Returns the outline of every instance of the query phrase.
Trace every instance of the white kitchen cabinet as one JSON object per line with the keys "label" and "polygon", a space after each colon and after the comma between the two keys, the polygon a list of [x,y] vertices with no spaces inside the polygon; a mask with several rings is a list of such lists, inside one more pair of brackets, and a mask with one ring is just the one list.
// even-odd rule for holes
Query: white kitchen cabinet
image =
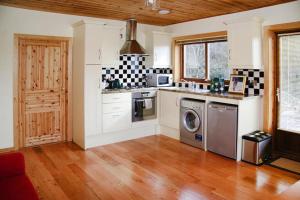
{"label": "white kitchen cabinet", "polygon": [[228,47],[229,53],[228,60],[229,66],[233,68],[244,69],[258,69],[262,67],[262,49],[261,22],[258,18],[254,20],[241,22],[229,23],[227,25],[228,31]]}
{"label": "white kitchen cabinet", "polygon": [[153,31],[153,32],[148,33],[146,40],[146,51],[149,55],[146,59],[146,66],[152,68],[171,68],[171,46],[172,42],[170,33]]}
{"label": "white kitchen cabinet", "polygon": [[103,133],[107,133],[119,131],[129,129],[131,128],[131,93],[115,93],[111,94],[103,94],[102,101],[103,112],[102,119],[103,129]]}
{"label": "white kitchen cabinet", "polygon": [[[83,53],[85,57],[85,64],[101,64],[101,58],[102,34],[102,29],[103,29],[102,25],[86,24],[85,24],[81,26],[83,27],[78,27],[83,29],[82,36],[81,36],[84,43],[85,44],[84,49],[85,49]],[[76,32],[76,27],[75,30]]]}
{"label": "white kitchen cabinet", "polygon": [[120,53],[119,53],[121,46],[121,29],[118,27],[111,27],[105,26],[102,28],[102,32],[101,37],[102,39],[100,55],[100,64],[105,67],[107,66],[112,67],[118,67],[119,65],[119,59]]}
{"label": "white kitchen cabinet", "polygon": [[77,39],[82,41],[84,44],[83,48],[81,49],[84,60],[86,65],[100,65],[104,67],[117,67],[119,64],[119,52],[121,44],[121,28],[119,27],[110,26],[103,24],[95,23],[84,21],[80,21],[74,25],[74,35],[77,35]]}
{"label": "white kitchen cabinet", "polygon": [[159,91],[160,105],[160,117],[159,119],[160,125],[166,126],[170,128],[173,128],[179,130],[180,122],[179,124],[180,105],[180,100],[181,96],[180,93],[164,91]]}
{"label": "white kitchen cabinet", "polygon": [[101,70],[99,66],[95,65],[88,65],[85,67],[84,90],[84,110],[85,130],[86,136],[96,135],[100,135],[101,133],[101,115],[98,114],[101,113],[101,91],[102,93],[100,82],[100,74]]}

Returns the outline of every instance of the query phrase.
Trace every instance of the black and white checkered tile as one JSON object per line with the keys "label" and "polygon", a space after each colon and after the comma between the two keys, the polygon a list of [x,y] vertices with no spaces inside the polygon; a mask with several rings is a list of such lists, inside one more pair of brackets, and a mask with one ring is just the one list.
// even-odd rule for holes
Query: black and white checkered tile
{"label": "black and white checkered tile", "polygon": [[233,74],[243,75],[247,77],[245,92],[245,94],[258,95],[263,95],[264,93],[264,71],[257,69],[234,69],[233,72]]}
{"label": "black and white checkered tile", "polygon": [[[245,92],[245,94],[252,95],[263,95],[264,93],[264,71],[256,69],[233,69],[233,74],[237,74],[246,76],[247,78]],[[181,82],[177,82],[172,84],[174,85],[172,86],[180,87],[189,88],[191,83]],[[196,83],[196,88],[203,89],[210,89],[210,84]],[[225,91],[228,91],[228,85],[225,85]]]}
{"label": "black and white checkered tile", "polygon": [[161,73],[170,74],[172,73],[172,69],[168,68],[156,68],[154,69],[145,67],[145,57],[137,56],[120,56],[120,63],[119,68],[102,68],[102,80],[113,78],[111,79],[119,79],[122,84],[123,82],[123,86],[129,86],[127,87],[134,86],[145,86],[146,84],[145,78],[147,74],[152,73]]}
{"label": "black and white checkered tile", "polygon": [[[174,86],[176,87],[189,88],[191,87],[191,83],[185,82],[174,82],[173,85]],[[195,83],[196,85],[196,89],[205,89],[209,90],[210,88],[210,84]]]}
{"label": "black and white checkered tile", "polygon": [[[120,56],[120,63],[119,68],[102,68],[102,80],[108,79],[110,78],[119,79],[124,86],[145,86],[146,84],[145,78],[147,74],[152,73],[160,73],[171,74],[173,69],[167,68],[145,68],[145,57],[141,56]],[[245,94],[256,95],[264,95],[264,71],[257,69],[233,69],[233,74],[245,75],[247,78],[246,86],[245,90]],[[172,83],[174,86],[187,88],[190,87],[189,83],[181,82]],[[210,84],[197,83],[195,88],[204,89],[210,89]],[[225,91],[228,91],[228,86],[225,86]]]}

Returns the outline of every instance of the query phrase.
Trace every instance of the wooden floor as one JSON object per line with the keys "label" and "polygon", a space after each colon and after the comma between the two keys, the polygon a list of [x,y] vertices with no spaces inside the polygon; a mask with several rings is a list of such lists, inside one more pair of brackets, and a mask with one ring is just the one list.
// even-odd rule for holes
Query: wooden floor
{"label": "wooden floor", "polygon": [[116,199],[120,200],[131,199],[147,199],[151,200],[162,199],[179,199],[183,200],[206,199],[234,199],[243,200],[264,199],[268,200],[283,192],[300,179],[300,176],[267,166],[258,167],[241,162],[237,163],[233,160],[194,148],[164,136],[152,136],[145,138],[113,144],[82,151],[79,147],[72,143],[54,144],[31,148],[21,149],[25,156],[27,172],[38,192],[41,199],[61,200],[68,199],[86,200],[91,199]]}

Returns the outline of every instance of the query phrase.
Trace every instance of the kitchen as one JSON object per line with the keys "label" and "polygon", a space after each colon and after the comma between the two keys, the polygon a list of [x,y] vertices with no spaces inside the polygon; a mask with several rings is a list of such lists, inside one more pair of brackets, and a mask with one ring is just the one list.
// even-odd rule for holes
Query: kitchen
{"label": "kitchen", "polygon": [[[300,19],[298,11],[300,7],[299,0],[282,4],[197,20],[171,24],[164,26],[155,24],[164,23],[156,19],[142,21],[137,17],[120,20],[108,17],[96,18],[44,12],[10,7],[4,3],[0,8],[1,33],[5,36],[0,40],[4,47],[1,51],[2,66],[13,66],[15,50],[12,44],[16,37],[23,39],[29,35],[71,37],[70,50],[66,55],[71,55],[67,81],[62,90],[67,90],[67,98],[66,131],[71,134],[64,137],[49,138],[49,142],[72,141],[87,153],[96,149],[125,144],[131,141],[143,141],[148,138],[157,137],[180,144],[179,148],[191,148],[191,152],[198,152],[234,163],[244,165],[245,161],[261,165],[265,155],[257,153],[247,160],[245,145],[245,135],[259,131],[265,131],[261,136],[268,138],[270,149],[269,133],[272,134],[272,105],[268,103],[273,99],[272,70],[268,69],[270,60],[266,61],[268,51],[265,40],[266,28],[286,23],[297,23]],[[15,102],[10,102],[13,98],[18,99],[18,94],[14,80],[17,75],[17,67],[8,68],[1,72],[2,89],[7,96],[2,98],[3,110],[2,123],[5,135],[1,136],[0,149],[8,149],[17,147],[15,125]],[[25,138],[23,144],[27,149],[31,146],[43,146],[48,136],[41,141],[35,135],[32,139]],[[293,160],[297,160],[297,147],[291,150]],[[285,12],[285,16],[276,16],[275,12]],[[9,82],[14,82],[12,86],[4,87]],[[204,61],[195,59],[204,55]],[[202,68],[195,70],[194,63]],[[26,18],[26,23],[22,23],[22,18]],[[291,175],[293,179],[298,179],[296,175]],[[233,199],[229,194],[225,199]],[[292,136],[298,142],[298,136]],[[168,13],[161,17],[167,18]],[[19,36],[13,34],[24,34]]]}
{"label": "kitchen", "polygon": [[[233,123],[236,128],[238,137],[230,138],[238,143],[231,144],[232,148],[237,148],[237,154],[230,156],[239,161],[241,157],[242,135],[247,134],[260,129],[261,95],[250,94],[246,97],[239,95],[218,92],[212,93],[208,90],[200,89],[200,85],[187,81],[188,88],[180,87],[173,87],[173,78],[171,66],[171,34],[166,32],[150,32],[146,37],[146,48],[150,49],[148,56],[145,49],[136,42],[137,23],[133,19],[127,21],[126,36],[121,33],[121,40],[113,47],[111,41],[117,41],[119,28],[103,25],[103,35],[107,31],[110,38],[105,36],[105,42],[109,43],[111,52],[105,51],[105,43],[97,46],[94,39],[90,40],[88,35],[101,35],[101,25],[94,25],[90,22],[82,22],[75,24],[74,55],[84,55],[84,49],[88,49],[85,57],[75,56],[73,67],[73,73],[77,80],[84,79],[84,83],[77,81],[73,84],[84,84],[83,93],[77,94],[78,90],[73,90],[73,103],[77,106],[73,110],[74,121],[85,121],[84,129],[80,124],[74,124],[74,141],[84,149],[115,142],[162,133],[172,138],[179,139],[182,117],[180,113],[180,100],[186,98],[203,100],[207,105],[211,102],[217,102],[227,104],[238,105],[239,115]],[[203,128],[201,135],[203,142],[202,149],[206,150],[206,131],[209,121],[204,113],[201,121]],[[261,65],[261,61],[251,60],[249,63],[255,63],[254,68]],[[257,33],[249,38],[242,38],[241,40],[248,39],[250,44],[253,37],[257,37]],[[261,50],[257,49],[255,57],[260,57]],[[75,111],[85,110],[83,117]],[[98,66],[113,66],[109,68],[102,68],[101,73]],[[260,22],[250,20],[249,24],[259,24]],[[84,102],[80,107],[78,101]],[[85,69],[80,69],[86,63]],[[235,35],[234,31],[228,35]],[[75,89],[82,87],[75,85]],[[85,77],[76,77],[84,74]],[[100,79],[104,81],[101,86]],[[95,52],[94,56],[90,51]],[[101,59],[102,55],[106,59]]]}

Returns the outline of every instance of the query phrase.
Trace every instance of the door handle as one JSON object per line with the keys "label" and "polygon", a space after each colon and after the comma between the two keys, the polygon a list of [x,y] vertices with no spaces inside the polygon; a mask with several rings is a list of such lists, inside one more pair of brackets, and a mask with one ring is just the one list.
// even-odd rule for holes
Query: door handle
{"label": "door handle", "polygon": [[280,102],[280,88],[277,88],[276,91],[277,101]]}
{"label": "door handle", "polygon": [[176,106],[178,107],[180,104],[180,97],[177,97],[176,100]]}

